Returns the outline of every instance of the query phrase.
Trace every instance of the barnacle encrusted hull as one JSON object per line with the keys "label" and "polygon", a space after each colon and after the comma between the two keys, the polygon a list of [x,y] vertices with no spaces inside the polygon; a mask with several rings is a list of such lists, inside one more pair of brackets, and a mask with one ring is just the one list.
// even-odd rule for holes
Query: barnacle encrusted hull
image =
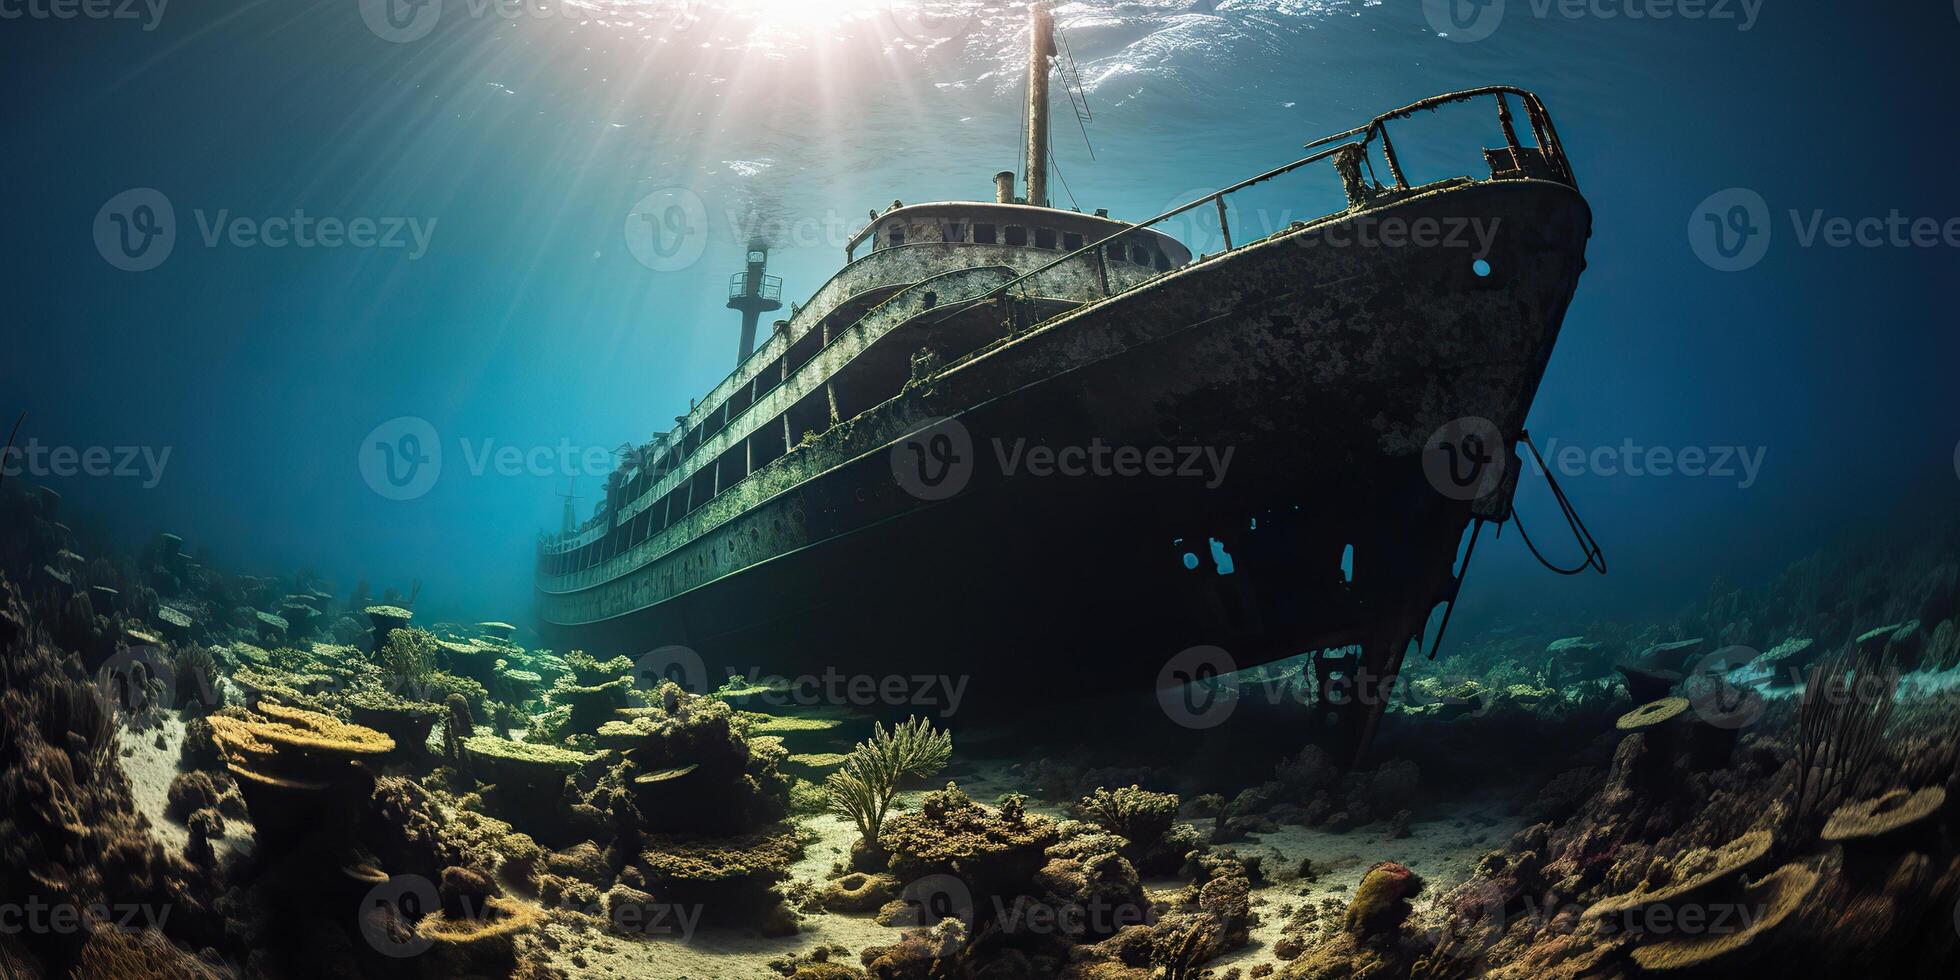
{"label": "barnacle encrusted hull", "polygon": [[[926,645],[935,671],[974,674],[973,710],[1008,709],[1044,692],[1149,686],[1168,657],[1199,643],[1224,647],[1241,667],[1318,648],[1361,644],[1376,667],[1389,665],[1436,602],[1454,594],[1451,565],[1474,504],[1436,490],[1419,459],[1429,435],[1453,419],[1488,418],[1504,442],[1517,437],[1583,265],[1591,214],[1576,189],[1546,179],[1444,183],[1283,233],[1061,315],[1038,300],[974,306],[951,318],[971,329],[1020,328],[768,465],[675,523],[687,542],[630,571],[630,558],[562,581],[541,575],[537,611],[558,644],[638,652],[677,642],[703,654],[711,677],[757,667],[796,674],[850,653],[842,671],[913,673]],[[1481,265],[1468,249],[1350,246],[1361,223],[1391,218],[1444,223],[1474,215],[1498,230]],[[1029,451],[1166,448],[1169,472],[1159,476],[1070,476],[1033,465]],[[924,442],[951,454],[922,461],[905,438],[947,418]],[[950,461],[956,493],[902,471],[923,462],[927,481]],[[1352,545],[1352,581],[1343,581],[1342,556]]]}

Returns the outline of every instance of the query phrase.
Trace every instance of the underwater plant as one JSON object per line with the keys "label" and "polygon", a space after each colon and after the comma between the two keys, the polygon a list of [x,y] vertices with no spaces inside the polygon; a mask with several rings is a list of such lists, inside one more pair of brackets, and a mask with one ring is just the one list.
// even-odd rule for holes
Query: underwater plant
{"label": "underwater plant", "polygon": [[874,724],[874,737],[857,745],[838,771],[831,773],[825,780],[832,810],[853,820],[867,845],[875,845],[901,779],[906,776],[926,777],[939,772],[951,758],[951,736],[949,731],[934,732],[929,719],[915,716],[887,731],[881,723]]}
{"label": "underwater plant", "polygon": [[1798,765],[1798,796],[1791,816],[1802,825],[1856,795],[1874,771],[1874,765],[1884,751],[1884,734],[1894,709],[1899,672],[1892,663],[1860,664],[1856,655],[1847,650],[1811,668],[1796,718],[1796,754]]}
{"label": "underwater plant", "polygon": [[391,691],[405,695],[412,691],[419,692],[435,671],[437,646],[435,637],[426,631],[410,627],[402,627],[389,632],[387,641],[376,651],[375,662],[382,672]]}
{"label": "underwater plant", "polygon": [[175,647],[171,652],[170,665],[175,687],[173,710],[194,707],[203,710],[213,709],[222,705],[223,695],[219,682],[219,666],[215,657],[208,648],[195,644],[186,644]]}

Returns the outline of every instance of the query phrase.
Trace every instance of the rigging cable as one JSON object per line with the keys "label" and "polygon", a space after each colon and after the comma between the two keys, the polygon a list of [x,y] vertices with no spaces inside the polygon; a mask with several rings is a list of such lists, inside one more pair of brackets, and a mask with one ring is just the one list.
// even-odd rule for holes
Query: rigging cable
{"label": "rigging cable", "polygon": [[1521,430],[1520,435],[1531,452],[1566,520],[1569,529],[1582,550],[1583,560],[1579,565],[1570,567],[1559,566],[1546,559],[1531,540],[1513,504],[1511,516],[1530,553],[1547,569],[1561,575],[1576,575],[1590,568],[1604,575],[1607,570],[1603,550],[1588,529],[1544,461],[1527,430]]}
{"label": "rigging cable", "polygon": [[1061,42],[1061,47],[1068,66],[1068,73],[1074,83],[1072,89],[1065,78],[1064,87],[1068,93],[1091,160],[1095,160],[1095,152],[1086,130],[1086,124],[1093,121],[1093,114],[1089,107],[1086,91],[1082,84],[1077,66],[1073,58],[1064,32],[1058,26],[1055,33]]}
{"label": "rigging cable", "polygon": [[1065,192],[1069,197],[1075,210],[1079,212],[1081,208],[1066,179],[1062,174],[1058,161],[1051,157],[1051,167],[1056,177],[1063,187]]}
{"label": "rigging cable", "polygon": [[5,464],[11,461],[14,441],[19,429],[24,421],[26,412],[22,410],[8,437],[4,453],[0,453],[0,483],[4,483],[5,469]]}
{"label": "rigging cable", "polygon": [[1462,582],[1467,573],[1482,527],[1487,522],[1482,518],[1475,516],[1470,537],[1456,575],[1456,589],[1450,596],[1427,657],[1431,661],[1435,660],[1448,627],[1456,605]]}

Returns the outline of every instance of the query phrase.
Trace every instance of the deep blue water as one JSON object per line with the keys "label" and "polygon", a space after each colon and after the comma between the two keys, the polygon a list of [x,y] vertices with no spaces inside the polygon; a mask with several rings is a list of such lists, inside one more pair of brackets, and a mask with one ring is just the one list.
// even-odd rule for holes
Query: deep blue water
{"label": "deep blue water", "polygon": [[[987,198],[992,172],[1015,167],[1025,19],[1019,8],[953,9],[928,23],[872,0],[585,7],[506,18],[451,0],[425,37],[396,44],[367,27],[359,2],[175,2],[156,20],[10,18],[0,24],[0,76],[9,92],[3,197],[7,332],[0,411],[26,410],[29,446],[169,448],[162,475],[51,478],[72,502],[129,539],[168,527],[230,567],[282,574],[307,566],[380,589],[419,578],[430,617],[524,616],[534,533],[556,526],[567,476],[590,507],[602,474],[556,463],[559,448],[600,450],[662,430],[732,366],[737,316],[720,305],[752,218],[766,216],[787,296],[805,297],[842,263],[842,234],[895,199]],[[1614,560],[1609,579],[1551,580],[1510,539],[1481,548],[1469,608],[1652,609],[1698,594],[1717,573],[1745,580],[1775,568],[1847,523],[1880,515],[1906,490],[1950,505],[1957,492],[1953,246],[1804,246],[1801,224],[1822,218],[1960,218],[1952,181],[1960,20],[1950,3],[1720,5],[1733,19],[1627,17],[1654,7],[1602,0],[1576,19],[1508,0],[1492,34],[1474,42],[1440,36],[1417,3],[1228,2],[1209,5],[1081,2],[1058,9],[1092,112],[1093,162],[1065,106],[1055,122],[1063,201],[1137,219],[1299,156],[1301,143],[1428,94],[1493,82],[1522,84],[1546,98],[1596,217],[1589,264],[1530,423],[1542,446],[1744,450],[1760,469],[1697,477],[1586,473],[1562,478]],[[371,430],[399,416],[427,420],[444,452],[440,479],[414,500],[387,500],[365,480],[356,455]],[[1704,198],[1732,186],[1760,193],[1772,225],[1767,254],[1745,271],[1719,272],[1696,257],[1688,231]],[[130,188],[154,188],[175,212],[175,245],[155,269],[122,272],[98,249],[97,212]],[[294,218],[297,208],[317,220],[400,219],[402,247],[269,247],[204,232],[226,219]],[[674,258],[635,259],[626,237],[636,202],[665,193],[700,201],[702,220]],[[1325,175],[1264,189],[1234,211],[1239,227],[1268,228],[1337,203]],[[501,447],[548,450],[513,476],[475,458]],[[1557,549],[1548,495],[1531,485],[1519,504]]]}

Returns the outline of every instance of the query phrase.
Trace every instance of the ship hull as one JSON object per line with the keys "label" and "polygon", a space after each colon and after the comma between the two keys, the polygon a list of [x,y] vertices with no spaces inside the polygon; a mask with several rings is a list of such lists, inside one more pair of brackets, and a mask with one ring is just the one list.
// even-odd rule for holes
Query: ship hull
{"label": "ship hull", "polygon": [[[1591,215],[1579,193],[1561,183],[1528,180],[1459,184],[1278,235],[1040,324],[941,371],[783,460],[783,480],[731,500],[715,526],[652,564],[576,595],[540,595],[541,625],[552,643],[632,656],[677,644],[697,654],[707,679],[729,674],[908,679],[883,687],[916,698],[920,676],[949,677],[964,686],[959,711],[1000,718],[1027,702],[1109,689],[1156,690],[1186,649],[1212,648],[1203,658],[1242,668],[1306,652],[1348,648],[1342,673],[1385,684],[1433,608],[1456,592],[1455,558],[1475,503],[1436,483],[1421,460],[1425,440],[1452,419],[1487,418],[1508,441],[1520,431],[1583,265]],[[1388,245],[1363,233],[1393,217],[1404,226],[1494,228],[1487,252],[1470,242]],[[1378,706],[1329,722],[1350,740],[1365,740]],[[996,314],[1012,328],[1012,305]]]}

